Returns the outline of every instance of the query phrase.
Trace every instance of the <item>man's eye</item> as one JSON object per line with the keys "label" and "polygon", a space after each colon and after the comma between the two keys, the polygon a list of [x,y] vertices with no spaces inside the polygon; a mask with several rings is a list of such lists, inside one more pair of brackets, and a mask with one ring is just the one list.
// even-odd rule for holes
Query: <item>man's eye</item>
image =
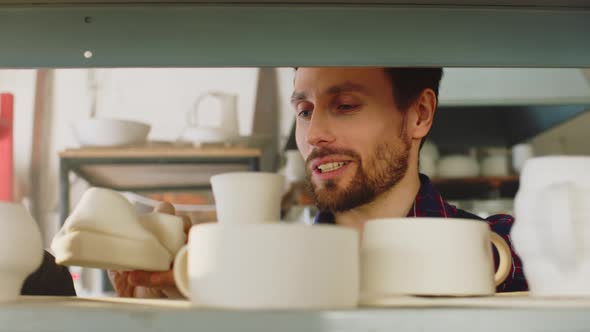
{"label": "man's eye", "polygon": [[300,111],[297,115],[298,115],[298,117],[306,119],[307,118],[311,117],[312,111],[306,110],[302,110],[304,111]]}
{"label": "man's eye", "polygon": [[347,104],[340,104],[338,107],[339,110],[347,111],[356,109],[359,105]]}

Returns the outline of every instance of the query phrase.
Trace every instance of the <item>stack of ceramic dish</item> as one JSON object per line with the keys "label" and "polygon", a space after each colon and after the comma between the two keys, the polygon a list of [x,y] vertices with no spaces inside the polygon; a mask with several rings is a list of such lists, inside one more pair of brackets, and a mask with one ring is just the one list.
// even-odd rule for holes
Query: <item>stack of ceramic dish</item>
{"label": "stack of ceramic dish", "polygon": [[321,309],[352,308],[357,306],[359,291],[359,266],[358,235],[354,230],[335,226],[315,226],[280,223],[280,202],[283,192],[284,180],[282,176],[269,173],[254,173],[246,172],[215,175],[211,180],[217,208],[218,223],[193,226],[190,232],[188,245],[177,256],[174,268],[175,279],[178,287],[196,306],[239,309]]}

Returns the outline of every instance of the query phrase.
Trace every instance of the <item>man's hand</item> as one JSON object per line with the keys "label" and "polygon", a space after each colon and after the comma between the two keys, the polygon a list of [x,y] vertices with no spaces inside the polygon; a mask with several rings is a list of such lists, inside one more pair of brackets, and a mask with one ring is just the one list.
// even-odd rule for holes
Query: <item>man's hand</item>
{"label": "man's hand", "polygon": [[[117,271],[108,271],[109,278],[118,296],[123,297],[152,298],[181,298],[183,297],[176,287],[172,270],[160,272],[136,271],[123,272]],[[175,214],[175,210],[173,205],[164,201],[156,207],[154,211],[160,213]],[[192,225],[188,217],[183,216],[184,229],[186,235]]]}

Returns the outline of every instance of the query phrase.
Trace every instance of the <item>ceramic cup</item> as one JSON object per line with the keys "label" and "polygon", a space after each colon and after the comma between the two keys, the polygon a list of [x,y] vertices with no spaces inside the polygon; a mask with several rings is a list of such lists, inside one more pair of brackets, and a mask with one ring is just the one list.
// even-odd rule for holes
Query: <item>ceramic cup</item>
{"label": "ceramic cup", "polygon": [[0,224],[1,228],[0,237],[0,275],[0,302],[16,300],[19,296],[24,280],[33,272],[38,268],[42,261],[43,256],[42,239],[40,231],[36,223],[24,207],[20,204],[4,202],[0,202]]}
{"label": "ceramic cup", "polygon": [[353,230],[332,225],[260,224],[240,225],[202,224],[191,227],[189,242],[177,255],[174,265],[174,277],[178,288],[195,306],[232,309],[331,309],[356,307],[358,302],[359,282],[358,233]]}
{"label": "ceramic cup", "polygon": [[[403,295],[440,296],[479,296],[495,294],[495,286],[506,280],[512,263],[510,248],[500,236],[492,232],[485,222],[477,220],[442,218],[400,218],[398,219],[380,219],[369,221],[365,226],[361,248],[361,289],[362,303],[370,305],[385,305],[388,298]],[[500,259],[498,270],[495,274],[491,243],[498,249]]]}
{"label": "ceramic cup", "polygon": [[214,196],[218,220],[219,223],[228,224],[248,224],[257,223],[276,222],[280,221],[280,211],[281,201],[284,189],[284,177],[275,173],[255,172],[233,172],[215,175],[211,177],[211,183]]}
{"label": "ceramic cup", "polygon": [[515,223],[511,232],[513,244],[523,263],[523,269],[529,285],[531,295],[548,296],[590,296],[590,157],[577,156],[553,156],[528,159],[522,171],[519,190],[515,198]]}

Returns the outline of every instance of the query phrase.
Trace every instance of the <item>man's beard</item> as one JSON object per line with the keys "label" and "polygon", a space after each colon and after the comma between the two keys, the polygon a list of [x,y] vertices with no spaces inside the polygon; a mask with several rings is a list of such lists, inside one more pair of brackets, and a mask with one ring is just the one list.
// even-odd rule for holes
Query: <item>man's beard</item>
{"label": "man's beard", "polygon": [[354,177],[346,187],[341,187],[336,180],[324,180],[322,188],[311,181],[311,169],[307,168],[308,175],[307,180],[308,185],[318,208],[323,211],[344,212],[371,202],[398,183],[406,175],[411,144],[410,139],[402,136],[402,145],[398,148],[386,143],[381,143],[375,149],[372,157],[367,162],[367,170],[363,166],[361,157],[354,151],[342,149],[322,149],[312,152],[308,158],[308,163],[313,159],[335,154],[349,156],[356,163],[357,167]]}

